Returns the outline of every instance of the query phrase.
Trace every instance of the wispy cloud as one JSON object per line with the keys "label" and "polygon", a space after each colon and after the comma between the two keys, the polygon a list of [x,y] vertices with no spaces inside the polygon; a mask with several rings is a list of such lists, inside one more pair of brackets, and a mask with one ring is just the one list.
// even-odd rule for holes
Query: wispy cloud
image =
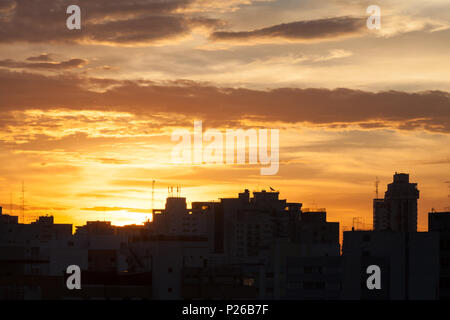
{"label": "wispy cloud", "polygon": [[330,18],[305,21],[299,21],[274,25],[269,27],[247,31],[240,31],[236,32],[228,31],[220,31],[212,33],[211,39],[215,41],[248,42],[273,42],[286,41],[306,42],[330,40],[338,39],[344,37],[355,36],[360,35],[366,31],[365,22],[364,18],[349,17],[346,16],[342,17]]}
{"label": "wispy cloud", "polygon": [[[3,67],[11,69],[35,69],[58,70],[67,70],[77,68],[81,68],[85,66],[89,62],[85,59],[80,59],[72,59],[60,62],[53,61],[47,60],[44,62],[26,62],[11,60],[13,59],[0,60],[0,67]],[[39,57],[31,57],[26,60],[33,61],[40,61],[38,59],[45,59],[42,57],[46,57],[48,59],[48,56],[41,56]]]}
{"label": "wispy cloud", "polygon": [[80,210],[91,211],[103,212],[106,211],[124,211],[138,213],[151,213],[151,209],[142,209],[136,208],[116,207],[92,207],[90,208],[83,208]]}

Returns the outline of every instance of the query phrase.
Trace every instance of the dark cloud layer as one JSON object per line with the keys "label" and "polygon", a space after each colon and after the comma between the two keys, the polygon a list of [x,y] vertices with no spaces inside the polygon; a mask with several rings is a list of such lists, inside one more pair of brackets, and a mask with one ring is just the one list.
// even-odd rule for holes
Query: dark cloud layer
{"label": "dark cloud layer", "polygon": [[232,32],[215,32],[211,35],[211,39],[223,41],[246,41],[256,39],[284,39],[296,41],[304,41],[325,40],[344,37],[345,36],[354,35],[361,33],[365,30],[365,19],[361,18],[347,17],[337,17],[333,18],[305,21],[300,21],[276,25],[265,28],[250,31]]}
{"label": "dark cloud layer", "polygon": [[[245,41],[257,39],[285,39],[295,41],[309,41],[333,39],[362,33],[364,29],[365,19],[352,17],[339,17],[307,21],[300,21],[276,25],[251,31],[231,32],[224,31],[212,32],[224,25],[222,21],[199,14],[187,14],[182,12],[194,4],[197,0],[136,0],[132,1],[114,0],[61,0],[57,1],[37,0],[7,0],[0,5],[0,42],[6,43],[20,41],[30,42],[95,43],[120,45],[133,45],[152,44],[156,42],[178,38],[190,34],[195,27],[207,28],[212,33],[210,39],[217,41]],[[66,25],[67,14],[65,9],[73,3],[81,7],[82,26],[81,30],[67,30]]]}
{"label": "dark cloud layer", "polygon": [[[26,73],[4,71],[0,71],[0,110],[5,111],[30,108],[47,109],[60,108],[131,112],[137,115],[146,116],[162,113],[170,113],[192,119],[208,120],[217,125],[232,125],[246,119],[269,122],[280,121],[287,123],[307,122],[315,124],[340,127],[354,123],[365,125],[370,128],[391,126],[392,121],[401,129],[408,130],[419,128],[425,128],[431,131],[450,133],[450,93],[440,91],[431,91],[415,93],[389,91],[377,93],[346,89],[311,89],[283,88],[263,91],[240,88],[220,88],[187,81],[174,82],[163,84],[144,81],[120,81],[109,79],[93,79],[64,75],[52,77]],[[103,92],[94,92],[86,89],[91,87],[104,88]]]}
{"label": "dark cloud layer", "polygon": [[15,5],[16,4],[14,0],[4,0],[0,1],[0,14],[6,14],[10,12],[10,11],[14,9]]}
{"label": "dark cloud layer", "polygon": [[[69,0],[50,1],[46,0],[14,0],[3,4],[0,8],[0,42],[6,43],[19,41],[34,42],[73,42],[119,44],[151,44],[157,41],[175,38],[189,34],[196,27],[212,28],[221,22],[201,16],[186,15],[178,12],[191,4],[195,0],[136,0],[132,1],[114,0]],[[81,30],[67,30],[66,25],[66,20],[69,16],[66,12],[66,7],[74,4],[79,5],[81,9],[82,25]]]}

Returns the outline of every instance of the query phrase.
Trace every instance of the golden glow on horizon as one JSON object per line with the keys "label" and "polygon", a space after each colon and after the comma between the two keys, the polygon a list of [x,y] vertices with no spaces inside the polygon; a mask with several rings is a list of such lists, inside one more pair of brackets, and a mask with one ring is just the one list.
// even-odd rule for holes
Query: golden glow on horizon
{"label": "golden glow on horizon", "polygon": [[[89,137],[75,140],[60,150],[34,151],[30,150],[21,152],[10,150],[7,161],[5,155],[2,160],[12,171],[9,177],[4,175],[2,184],[10,186],[1,190],[1,202],[8,213],[10,191],[14,194],[15,214],[19,213],[20,179],[26,180],[26,212],[30,219],[40,214],[53,214],[59,222],[82,224],[87,220],[108,220],[117,225],[140,224],[150,217],[152,181],[156,179],[155,208],[164,208],[168,186],[182,186],[181,195],[187,198],[187,202],[217,200],[224,197],[234,197],[244,189],[259,190],[274,186],[281,191],[281,197],[289,201],[302,202],[305,207],[319,206],[327,208],[330,221],[340,221],[343,226],[349,226],[353,217],[362,217],[366,224],[371,224],[371,210],[374,187],[373,182],[377,175],[381,178],[380,190],[384,191],[386,184],[391,182],[393,171],[409,172],[413,181],[418,183],[421,191],[419,223],[421,228],[426,227],[426,213],[433,208],[446,207],[448,200],[441,173],[450,167],[448,163],[433,164],[433,160],[444,159],[448,155],[447,150],[439,147],[450,143],[450,136],[421,132],[401,132],[390,130],[380,130],[334,129],[304,127],[286,129],[281,132],[281,160],[279,176],[259,176],[259,166],[237,165],[186,165],[182,166],[170,164],[170,151],[174,144],[168,136],[152,144],[151,137],[147,146],[138,137],[136,141],[127,139],[125,144],[119,137],[114,145],[98,143],[88,145]],[[26,168],[24,172],[12,164],[13,160],[19,162]],[[385,139],[391,139],[393,143],[383,145]],[[410,159],[422,159],[418,163]],[[45,183],[49,178],[53,182]]]}

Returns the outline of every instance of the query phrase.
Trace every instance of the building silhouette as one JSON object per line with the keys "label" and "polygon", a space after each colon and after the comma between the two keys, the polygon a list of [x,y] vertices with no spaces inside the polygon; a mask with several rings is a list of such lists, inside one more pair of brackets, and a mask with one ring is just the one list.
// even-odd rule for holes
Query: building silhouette
{"label": "building silhouette", "polygon": [[428,226],[429,232],[436,232],[439,237],[439,254],[440,258],[439,262],[440,266],[439,275],[439,299],[446,300],[450,299],[450,212],[437,212],[433,211],[428,214]]}
{"label": "building silhouette", "polygon": [[[386,230],[384,231],[354,231],[344,232],[343,251],[343,285],[342,298],[346,300],[379,300],[433,300],[438,298],[439,274],[439,241],[437,233],[427,232],[397,232]],[[369,265],[378,265],[381,270],[381,290],[369,290],[366,284],[368,276],[366,271]]]}
{"label": "building silhouette", "polygon": [[[356,230],[344,232],[342,259],[343,270],[342,293],[342,298],[348,300],[360,299],[365,300],[433,300],[438,298],[439,286],[439,235],[435,232],[417,232],[417,202],[419,195],[416,183],[409,183],[409,174],[401,173],[395,173],[393,180],[388,186],[384,199],[373,199],[373,210],[374,231],[360,231]],[[381,290],[370,290],[366,284],[368,276],[367,268],[373,265],[378,266],[381,271]]]}
{"label": "building silhouette", "polygon": [[393,183],[390,183],[385,194],[384,199],[373,199],[373,223],[375,231],[388,230],[406,232],[412,232],[417,231],[417,201],[419,198],[419,191],[416,183],[409,183],[409,174],[401,173],[395,173],[393,179]]}

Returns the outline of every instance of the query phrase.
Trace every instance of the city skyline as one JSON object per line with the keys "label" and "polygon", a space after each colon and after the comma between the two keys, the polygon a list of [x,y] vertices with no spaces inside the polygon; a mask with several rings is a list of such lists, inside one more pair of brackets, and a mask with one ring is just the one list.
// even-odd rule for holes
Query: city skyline
{"label": "city skyline", "polygon": [[[325,209],[305,210],[300,203],[280,199],[276,190],[249,193],[248,189],[231,198],[223,198],[215,202],[193,202],[190,209],[185,200],[176,193],[167,198],[165,207],[154,211],[154,220],[143,225],[114,226],[108,221],[89,221],[72,232],[72,225],[55,223],[53,217],[44,216],[29,224],[18,223],[18,217],[0,213],[0,298],[18,300],[115,299],[172,300],[236,300],[428,300],[449,299],[448,262],[450,226],[450,211],[428,213],[430,231],[417,233],[416,224],[418,191],[417,184],[409,182],[409,175],[396,172],[385,194],[383,206],[374,206],[374,220],[378,221],[375,230],[360,229],[358,225],[344,233],[340,243],[340,223],[329,221]],[[378,219],[385,216],[390,219]]]}
{"label": "city skyline", "polygon": [[[341,223],[340,233],[351,230],[371,230],[378,231],[389,230],[397,232],[406,232],[427,231],[429,226],[423,227],[418,224],[418,209],[419,191],[417,187],[417,183],[410,182],[409,174],[395,172],[392,182],[388,184],[385,193],[380,186],[380,182],[377,177],[375,184],[375,197],[373,197],[373,210],[372,215],[373,223],[368,223],[359,216],[352,217],[352,226],[342,225],[342,221],[335,221]],[[169,199],[179,199],[183,201],[187,211],[189,206],[194,210],[195,206],[204,203],[219,203],[224,199],[234,198],[232,197],[218,197],[213,200],[191,199],[190,201],[182,195],[181,186],[172,187],[167,188],[167,196],[165,199],[165,210],[160,207],[155,207],[151,208],[145,220],[140,223],[123,224],[125,225],[116,224],[105,215],[102,220],[95,220],[98,222],[102,221],[110,223],[114,226],[121,226],[144,225],[150,222],[154,222],[154,215],[166,211]],[[17,217],[17,221],[23,223],[33,223],[39,221],[40,218],[50,217],[54,219],[53,215],[47,213],[29,218],[28,222],[23,220],[24,216],[19,213],[15,214],[3,207],[3,214]],[[302,212],[328,212],[327,208],[319,207],[315,204],[311,207],[306,207],[300,202]],[[252,194],[277,194],[277,199],[281,192],[269,186],[269,190],[264,189],[251,191]],[[64,223],[70,223],[75,231],[78,226],[69,220]],[[98,211],[108,211],[107,207],[96,207]],[[429,212],[436,212],[436,208],[433,208],[427,212],[427,223]],[[250,189],[239,190],[250,194]],[[84,220],[85,223],[92,222],[96,222],[93,220]],[[238,191],[239,195],[244,194]],[[151,200],[152,206],[154,199]]]}

